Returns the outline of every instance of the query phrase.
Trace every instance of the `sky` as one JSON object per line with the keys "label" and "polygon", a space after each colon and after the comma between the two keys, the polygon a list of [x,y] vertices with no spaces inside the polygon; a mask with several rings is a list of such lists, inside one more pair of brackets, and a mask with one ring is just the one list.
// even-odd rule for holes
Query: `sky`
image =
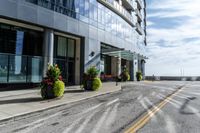
{"label": "sky", "polygon": [[200,0],[146,0],[147,4],[147,49],[146,51],[149,58],[146,62],[146,75],[149,76],[153,75],[157,76],[200,76],[200,6]]}

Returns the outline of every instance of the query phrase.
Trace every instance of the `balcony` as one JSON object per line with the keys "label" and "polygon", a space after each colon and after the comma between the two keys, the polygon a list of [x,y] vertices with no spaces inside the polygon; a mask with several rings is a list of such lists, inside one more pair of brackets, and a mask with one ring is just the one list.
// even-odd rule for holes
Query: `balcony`
{"label": "balcony", "polygon": [[132,15],[121,5],[116,1],[111,2],[106,0],[97,0],[97,1],[105,6],[117,14],[121,17],[128,23],[132,26],[135,26],[134,23]]}
{"label": "balcony", "polygon": [[136,0],[137,4],[139,9],[142,9],[143,5],[142,6],[142,1],[140,0]]}
{"label": "balcony", "polygon": [[142,16],[139,10],[137,9],[135,10],[136,14],[137,17],[139,22],[142,22]]}
{"label": "balcony", "polygon": [[132,5],[133,0],[122,0],[122,3],[123,7],[127,9],[128,10],[134,10],[133,3]]}
{"label": "balcony", "polygon": [[141,36],[143,33],[143,31],[139,23],[137,23],[136,26],[136,30]]}

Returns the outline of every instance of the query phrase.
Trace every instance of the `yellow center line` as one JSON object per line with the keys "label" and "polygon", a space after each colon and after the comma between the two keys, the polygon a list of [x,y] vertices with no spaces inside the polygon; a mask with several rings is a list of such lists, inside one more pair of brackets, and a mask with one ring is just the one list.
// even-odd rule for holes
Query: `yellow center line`
{"label": "yellow center line", "polygon": [[133,124],[130,128],[125,131],[125,133],[134,133],[136,132],[146,124],[158,111],[166,105],[169,101],[170,100],[177,94],[181,91],[182,87],[181,88],[173,93],[167,97],[161,102],[156,106],[152,107],[149,111],[151,112],[151,114],[147,113],[149,112],[145,113],[145,115]]}

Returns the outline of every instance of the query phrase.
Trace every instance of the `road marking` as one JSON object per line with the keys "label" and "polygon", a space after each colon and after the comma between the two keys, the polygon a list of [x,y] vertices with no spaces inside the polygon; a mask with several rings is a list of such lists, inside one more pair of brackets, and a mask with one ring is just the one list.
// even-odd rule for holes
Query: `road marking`
{"label": "road marking", "polygon": [[118,103],[116,104],[115,105],[109,114],[109,119],[107,120],[105,125],[106,125],[108,129],[110,125],[114,122],[117,115],[117,109],[120,103]]}
{"label": "road marking", "polygon": [[104,103],[100,103],[100,104],[93,106],[85,110],[79,114],[77,115],[80,116],[77,120],[75,120],[68,128],[67,126],[63,132],[64,133],[68,133],[73,127],[79,123],[82,118],[83,120],[83,116],[82,115],[89,113],[91,111],[96,109],[102,105]]}
{"label": "road marking", "polygon": [[141,100],[140,101],[140,102],[144,109],[148,111],[147,112],[149,116],[153,116],[153,112],[149,109],[148,108],[148,107],[145,103],[143,99]]}
{"label": "road marking", "polygon": [[[166,114],[164,114],[164,113],[161,109],[158,113],[163,117],[164,117],[164,119],[166,123],[166,130],[170,132],[171,133],[177,133],[175,132],[176,130],[175,129],[173,120]],[[145,97],[144,100],[155,108],[157,108],[149,99]],[[151,119],[155,118],[157,117],[154,117]]]}
{"label": "road marking", "polygon": [[65,130],[61,133],[69,133],[69,131],[73,130],[71,129],[75,127],[74,126],[78,124],[81,120],[82,119],[84,118],[82,117],[79,118],[72,123],[69,127],[65,128]]}
{"label": "road marking", "polygon": [[102,128],[102,124],[104,123],[108,116],[109,111],[110,113],[111,107],[109,107],[103,114],[102,116],[93,129],[91,133],[98,133],[101,128]]}
{"label": "road marking", "polygon": [[43,125],[42,123],[34,125],[33,126],[22,131],[19,132],[21,133],[28,133],[37,128]]}
{"label": "road marking", "polygon": [[[167,99],[168,103],[172,104],[175,108],[179,109],[181,106],[177,104],[176,103],[171,101],[172,100]],[[158,97],[163,98],[165,97],[159,95]]]}
{"label": "road marking", "polygon": [[104,103],[100,103],[100,104],[94,106],[87,109],[80,113],[83,114],[84,114],[96,109],[102,105]]}
{"label": "road marking", "polygon": [[195,95],[200,95],[199,91],[197,94],[197,92],[193,93],[195,92],[188,92],[187,93],[186,91],[181,93],[188,94],[192,95],[190,94]]}
{"label": "road marking", "polygon": [[[200,118],[199,110],[189,105],[187,107],[192,111],[194,111],[192,112],[196,115],[198,115],[196,116]],[[170,99],[170,101],[172,101],[179,105],[180,105],[180,108],[183,104],[179,101],[174,99]]]}
{"label": "road marking", "polygon": [[156,113],[168,103],[168,100],[172,99],[173,97],[181,91],[182,87],[180,87],[180,89],[176,91],[167,97],[161,102],[156,106],[151,108],[152,109],[150,109],[153,114],[154,115],[149,115],[148,112],[144,114],[144,116],[137,121],[129,128],[124,132],[127,133],[134,133],[136,132],[146,124]]}
{"label": "road marking", "polygon": [[23,133],[27,133],[35,129],[36,128],[40,127],[43,123],[45,121],[49,119],[59,115],[60,114],[62,113],[60,112],[54,114],[43,118],[33,122],[20,127],[14,130],[20,129],[25,127],[29,127],[22,130],[20,131]]}
{"label": "road marking", "polygon": [[106,104],[106,106],[108,106],[120,100],[119,99],[119,98],[116,99],[111,101]]}
{"label": "road marking", "polygon": [[97,111],[93,113],[87,117],[86,116],[86,120],[82,123],[81,122],[80,126],[75,133],[82,133],[83,129],[84,130],[88,123],[96,113]]}
{"label": "road marking", "polygon": [[143,95],[139,95],[141,96],[137,97],[137,100],[141,100],[143,97]]}

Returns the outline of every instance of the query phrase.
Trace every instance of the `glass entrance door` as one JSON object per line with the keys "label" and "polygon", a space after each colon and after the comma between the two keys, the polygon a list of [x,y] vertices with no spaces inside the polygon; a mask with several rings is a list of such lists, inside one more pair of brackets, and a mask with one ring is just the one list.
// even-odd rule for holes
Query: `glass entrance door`
{"label": "glass entrance door", "polygon": [[66,84],[69,85],[74,85],[75,83],[75,40],[68,38],[59,36],[55,36],[55,44],[54,53],[55,57],[54,62],[58,65],[61,70],[63,79]]}

